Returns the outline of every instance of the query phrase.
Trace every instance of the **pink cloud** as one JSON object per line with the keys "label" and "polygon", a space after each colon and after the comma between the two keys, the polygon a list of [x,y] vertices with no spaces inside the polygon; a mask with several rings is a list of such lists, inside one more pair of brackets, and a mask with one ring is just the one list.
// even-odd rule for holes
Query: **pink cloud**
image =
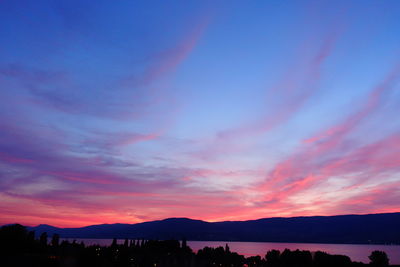
{"label": "pink cloud", "polygon": [[267,176],[265,181],[256,187],[265,191],[263,199],[267,203],[273,201],[286,205],[290,198],[312,189],[318,193],[318,186],[328,183],[330,178],[354,175],[351,179],[351,186],[339,190],[353,190],[377,177],[393,175],[400,170],[400,149],[399,145],[400,141],[398,133],[372,143],[359,147],[355,143],[353,146],[346,140],[366,118],[378,111],[380,107],[384,104],[383,95],[392,90],[400,78],[400,66],[396,66],[378,86],[373,89],[360,109],[353,113],[342,122],[326,131],[317,138],[313,137],[304,144],[302,149],[277,164]]}
{"label": "pink cloud", "polygon": [[322,147],[327,147],[327,149],[334,146],[341,141],[343,136],[344,136],[350,132],[366,118],[375,111],[382,106],[385,93],[394,89],[395,85],[399,82],[400,74],[400,64],[398,64],[390,71],[385,79],[371,91],[368,97],[361,108],[350,116],[340,124],[336,125],[325,131],[315,136],[305,140],[306,143],[311,143],[321,141],[326,144],[325,146],[319,145]]}
{"label": "pink cloud", "polygon": [[0,161],[5,161],[11,163],[33,163],[34,161],[35,160],[25,158],[15,157],[6,153],[2,152],[0,152]]}
{"label": "pink cloud", "polygon": [[125,86],[145,86],[157,81],[166,75],[176,71],[179,65],[184,62],[197,45],[203,35],[209,24],[211,19],[210,15],[207,14],[202,16],[200,20],[195,23],[196,25],[182,40],[173,47],[164,51],[157,56],[155,56],[147,69],[139,76],[136,74],[131,77],[122,80],[122,84]]}

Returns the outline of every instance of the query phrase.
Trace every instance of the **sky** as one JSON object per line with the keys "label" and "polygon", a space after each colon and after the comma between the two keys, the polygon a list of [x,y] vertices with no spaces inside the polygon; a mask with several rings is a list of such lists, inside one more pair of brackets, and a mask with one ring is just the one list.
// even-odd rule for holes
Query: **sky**
{"label": "sky", "polygon": [[48,224],[61,227],[75,227],[106,223],[135,223],[172,217],[185,217],[209,221],[246,220],[270,217],[279,217],[400,212],[400,19],[400,1],[347,0],[343,1],[181,1],[1,0],[0,8],[0,224],[19,223],[26,225]]}

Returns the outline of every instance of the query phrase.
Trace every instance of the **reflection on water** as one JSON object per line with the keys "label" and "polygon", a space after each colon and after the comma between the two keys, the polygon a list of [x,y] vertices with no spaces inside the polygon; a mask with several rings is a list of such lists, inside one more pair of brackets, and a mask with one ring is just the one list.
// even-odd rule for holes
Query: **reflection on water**
{"label": "reflection on water", "polygon": [[[390,264],[400,264],[400,246],[378,245],[360,245],[338,244],[322,244],[300,243],[279,243],[257,242],[235,242],[213,241],[187,241],[188,245],[196,252],[196,251],[205,247],[206,246],[213,247],[224,246],[228,243],[231,251],[247,256],[259,255],[263,257],[268,250],[276,249],[282,251],[286,248],[292,250],[301,249],[299,250],[320,251],[324,251],[330,254],[337,254],[346,255],[350,257],[352,261],[360,261],[366,263],[370,262],[369,261],[368,257],[372,251],[376,250],[385,251],[390,259]],[[112,244],[112,239],[76,239],[77,243],[83,241],[87,245],[92,245],[96,244],[104,246],[108,246]],[[120,239],[118,243],[123,244],[124,240]],[[64,239],[71,241],[74,239]]]}

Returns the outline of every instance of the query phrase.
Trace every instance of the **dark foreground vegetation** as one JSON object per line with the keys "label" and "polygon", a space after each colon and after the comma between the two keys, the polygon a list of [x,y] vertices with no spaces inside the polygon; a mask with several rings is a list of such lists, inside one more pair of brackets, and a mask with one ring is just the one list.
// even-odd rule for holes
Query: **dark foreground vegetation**
{"label": "dark foreground vegetation", "polygon": [[371,264],[352,262],[348,256],[338,255],[330,255],[324,252],[297,251],[291,251],[287,249],[282,252],[275,250],[268,251],[264,257],[258,256],[246,257],[230,251],[229,246],[214,248],[206,247],[195,253],[187,246],[185,241],[169,240],[160,241],[154,240],[125,240],[124,244],[117,244],[115,238],[111,246],[105,247],[96,245],[86,246],[82,243],[64,241],[60,242],[60,237],[56,233],[50,238],[43,232],[37,240],[33,231],[28,232],[25,227],[18,225],[11,225],[0,228],[0,266],[9,267],[29,267],[33,266],[42,267],[52,266],[57,267],[72,267],[76,266],[83,267],[89,266],[110,267],[132,267],[141,266],[145,267],[164,266],[189,267],[222,266],[234,266],[305,267],[376,266],[389,266],[389,260],[385,252],[373,251],[370,256]]}

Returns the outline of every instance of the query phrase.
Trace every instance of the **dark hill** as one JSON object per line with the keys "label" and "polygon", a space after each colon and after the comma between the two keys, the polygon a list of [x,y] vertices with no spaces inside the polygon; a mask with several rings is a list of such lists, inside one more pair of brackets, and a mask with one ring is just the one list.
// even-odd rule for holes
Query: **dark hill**
{"label": "dark hill", "polygon": [[324,243],[345,243],[364,244],[373,243],[378,244],[393,243],[400,244],[400,213],[388,213],[384,214],[352,215],[282,218],[270,218],[246,221],[208,222],[183,218],[176,218],[133,224],[108,224],[96,225],[79,228],[58,228],[46,225],[41,225],[29,228],[39,234],[46,231],[49,235],[57,233],[66,238],[136,238],[155,239],[180,239],[184,237],[189,240],[220,241],[242,241]]}

